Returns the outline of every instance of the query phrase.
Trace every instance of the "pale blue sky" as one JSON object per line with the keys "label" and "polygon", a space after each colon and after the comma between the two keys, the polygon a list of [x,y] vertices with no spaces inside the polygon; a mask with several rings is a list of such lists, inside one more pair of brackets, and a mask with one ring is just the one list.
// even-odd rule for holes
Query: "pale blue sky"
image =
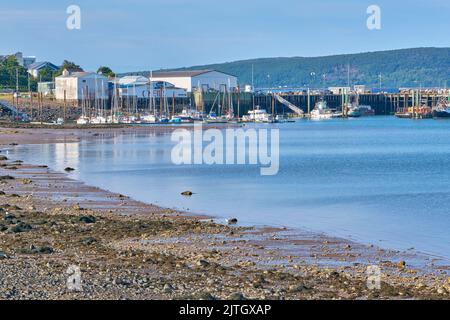
{"label": "pale blue sky", "polygon": [[[449,47],[450,13],[450,0],[412,0],[408,1],[366,0],[278,0],[274,1],[256,0],[235,0],[217,1],[195,0],[71,0],[16,0],[12,1],[0,0],[0,28],[3,37],[0,43],[0,54],[22,51],[27,55],[36,55],[39,60],[48,60],[60,65],[63,59],[73,60],[88,70],[94,70],[100,65],[109,65],[117,72],[188,66],[253,58],[283,56],[316,56],[426,46]],[[369,31],[366,26],[366,8],[372,4],[380,5],[382,12],[382,29],[378,31]],[[66,27],[66,8],[72,4],[80,5],[82,12],[82,29],[69,31]]]}

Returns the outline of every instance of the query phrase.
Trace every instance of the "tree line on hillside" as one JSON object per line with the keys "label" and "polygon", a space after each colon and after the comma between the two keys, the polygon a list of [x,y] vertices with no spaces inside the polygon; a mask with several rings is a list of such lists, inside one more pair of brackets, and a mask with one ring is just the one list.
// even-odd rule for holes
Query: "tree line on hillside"
{"label": "tree line on hillside", "polygon": [[174,70],[213,69],[237,76],[241,85],[252,83],[252,68],[253,70],[253,81],[256,88],[285,86],[308,87],[316,88],[362,84],[375,88],[379,87],[381,74],[381,84],[384,88],[391,87],[443,87],[450,84],[450,48],[416,48],[408,49],[385,51],[307,58],[303,57],[281,58],[267,58],[248,60],[175,69]]}

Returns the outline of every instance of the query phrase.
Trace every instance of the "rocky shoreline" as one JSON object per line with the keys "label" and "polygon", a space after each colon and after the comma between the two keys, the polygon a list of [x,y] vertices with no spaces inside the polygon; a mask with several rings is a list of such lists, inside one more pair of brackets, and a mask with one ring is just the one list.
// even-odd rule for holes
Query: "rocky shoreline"
{"label": "rocky shoreline", "polygon": [[[197,217],[181,212],[138,202],[125,196],[99,189],[68,178],[64,173],[54,172],[45,166],[28,165],[17,159],[10,160],[4,152],[0,154],[0,299],[427,299],[450,299],[449,266],[435,266],[429,257],[429,268],[415,268],[408,262],[418,258],[413,254],[391,251],[324,236],[269,228],[259,229],[219,224],[205,217]],[[68,142],[110,134],[124,134],[128,131],[159,132],[170,129],[152,128],[52,129],[0,128],[0,144],[9,148],[16,144],[64,141]],[[381,268],[381,289],[369,289],[367,269],[371,264]],[[80,272],[81,290],[68,286],[74,275],[74,268]]]}

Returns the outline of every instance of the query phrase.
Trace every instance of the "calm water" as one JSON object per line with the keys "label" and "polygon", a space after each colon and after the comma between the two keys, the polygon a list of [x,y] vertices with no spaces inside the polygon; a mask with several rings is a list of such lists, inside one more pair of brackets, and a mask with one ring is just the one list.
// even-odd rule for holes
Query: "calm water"
{"label": "calm water", "polygon": [[[124,135],[115,138],[69,144],[22,146],[13,151],[17,157],[33,163],[47,164],[60,171],[69,165],[78,169],[72,176],[93,185],[132,196],[136,199],[169,207],[174,207],[221,217],[237,217],[243,224],[297,227],[344,237],[389,248],[404,249],[414,248],[420,251],[450,258],[450,121],[437,121],[433,120],[415,121],[396,119],[392,117],[366,118],[317,122],[307,121],[280,125],[280,170],[277,176],[260,176],[258,166],[175,166],[169,161],[172,144],[169,136]],[[190,198],[180,197],[180,191],[191,190],[197,194]]]}

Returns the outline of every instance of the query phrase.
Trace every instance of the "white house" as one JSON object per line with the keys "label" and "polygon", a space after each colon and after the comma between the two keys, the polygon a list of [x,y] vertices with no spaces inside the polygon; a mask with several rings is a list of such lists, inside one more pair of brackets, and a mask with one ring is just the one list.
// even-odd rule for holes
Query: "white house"
{"label": "white house", "polygon": [[55,65],[49,62],[45,62],[47,61],[43,62],[35,62],[29,65],[28,68],[28,73],[31,75],[36,78],[38,77],[41,70],[45,68],[47,68],[53,71],[56,71],[60,69]]}
{"label": "white house", "polygon": [[190,92],[194,91],[195,89],[200,88],[205,91],[210,89],[219,90],[223,90],[224,88],[233,89],[237,87],[237,77],[230,74],[225,73],[213,70],[191,70],[189,71],[160,71],[152,72],[152,81],[162,81],[171,83],[176,87],[182,88]]}
{"label": "white house", "polygon": [[126,76],[119,79],[118,83],[119,95],[122,97],[127,97],[148,98],[152,92],[154,98],[162,96],[168,97],[183,98],[187,98],[187,90],[182,88],[177,88],[172,84],[167,82],[159,81],[152,81],[152,88],[151,90],[149,78],[141,76]]}
{"label": "white house", "polygon": [[65,70],[61,76],[55,78],[55,96],[57,100],[61,100],[65,99],[70,100],[95,99],[108,99],[109,95],[108,88],[108,78],[93,72],[75,72],[71,73]]}

